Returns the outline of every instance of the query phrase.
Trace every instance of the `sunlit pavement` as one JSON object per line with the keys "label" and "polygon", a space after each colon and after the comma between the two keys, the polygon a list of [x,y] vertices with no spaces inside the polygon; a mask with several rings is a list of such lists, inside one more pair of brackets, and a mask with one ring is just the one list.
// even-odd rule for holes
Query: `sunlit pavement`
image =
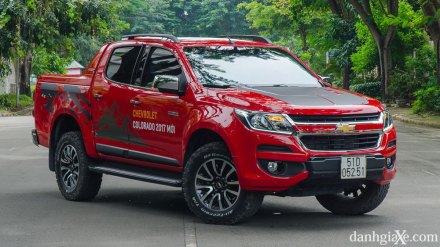
{"label": "sunlit pavement", "polygon": [[[233,226],[207,225],[194,217],[187,207],[180,189],[140,182],[105,175],[100,193],[94,200],[87,202],[69,202],[63,199],[57,188],[54,174],[48,170],[48,149],[32,145],[30,131],[33,126],[33,117],[0,117],[0,246],[173,246],[378,246],[378,243],[350,243],[350,235],[354,232],[368,234],[374,231],[380,235],[397,230],[406,230],[410,234],[440,233],[440,129],[419,128],[396,122],[398,134],[398,173],[384,202],[378,209],[364,216],[346,217],[332,215],[319,205],[314,197],[298,198],[288,198],[266,197],[261,209],[253,218],[242,224]],[[438,246],[438,243],[409,243],[409,246]]]}

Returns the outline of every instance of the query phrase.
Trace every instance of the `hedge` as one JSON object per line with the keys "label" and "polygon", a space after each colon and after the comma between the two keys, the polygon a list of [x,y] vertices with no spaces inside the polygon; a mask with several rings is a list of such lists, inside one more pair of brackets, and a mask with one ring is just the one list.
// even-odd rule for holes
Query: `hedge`
{"label": "hedge", "polygon": [[381,82],[370,82],[366,83],[353,85],[350,86],[350,91],[352,91],[369,96],[373,98],[380,98],[381,96]]}

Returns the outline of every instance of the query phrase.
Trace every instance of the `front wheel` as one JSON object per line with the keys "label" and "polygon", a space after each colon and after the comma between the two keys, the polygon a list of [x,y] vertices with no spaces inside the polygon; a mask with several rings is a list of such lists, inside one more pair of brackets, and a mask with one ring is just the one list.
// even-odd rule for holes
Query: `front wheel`
{"label": "front wheel", "polygon": [[352,188],[345,191],[341,194],[327,195],[322,195],[316,196],[319,203],[325,208],[331,212],[338,215],[359,215],[367,213],[375,209],[382,203],[386,196],[389,190],[390,184],[381,185],[374,183],[369,183],[367,184],[363,184]]}
{"label": "front wheel", "polygon": [[189,159],[184,170],[183,181],[183,190],[185,199],[193,213],[207,223],[214,224],[234,224],[246,220],[255,214],[261,206],[264,196],[262,193],[254,191],[247,191],[241,188],[238,179],[237,172],[226,145],[219,142],[206,144],[196,151]]}

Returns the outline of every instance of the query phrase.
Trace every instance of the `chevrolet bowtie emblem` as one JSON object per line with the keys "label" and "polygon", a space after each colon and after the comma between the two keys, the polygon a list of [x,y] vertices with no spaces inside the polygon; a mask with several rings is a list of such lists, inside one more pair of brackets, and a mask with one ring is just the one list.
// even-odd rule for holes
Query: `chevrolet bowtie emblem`
{"label": "chevrolet bowtie emblem", "polygon": [[335,132],[341,132],[345,133],[347,132],[354,131],[355,129],[355,125],[344,124],[340,123],[341,124],[336,125]]}

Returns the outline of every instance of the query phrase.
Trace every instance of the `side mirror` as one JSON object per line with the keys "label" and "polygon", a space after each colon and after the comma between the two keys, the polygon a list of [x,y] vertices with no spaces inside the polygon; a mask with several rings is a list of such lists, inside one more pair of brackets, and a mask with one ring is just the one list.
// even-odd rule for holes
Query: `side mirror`
{"label": "side mirror", "polygon": [[182,72],[182,76],[164,75],[156,75],[153,81],[153,83],[152,87],[156,89],[160,92],[175,94],[182,96],[185,94],[186,88],[186,79],[184,74]]}

